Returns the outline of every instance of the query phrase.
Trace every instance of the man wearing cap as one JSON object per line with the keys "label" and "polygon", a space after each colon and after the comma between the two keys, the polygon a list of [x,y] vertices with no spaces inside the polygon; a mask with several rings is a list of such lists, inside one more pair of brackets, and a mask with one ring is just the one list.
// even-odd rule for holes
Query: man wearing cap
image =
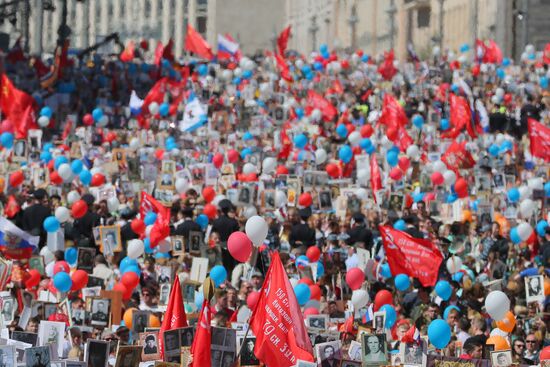
{"label": "man wearing cap", "polygon": [[308,208],[300,209],[298,213],[301,219],[299,223],[293,225],[289,237],[289,243],[293,250],[296,255],[301,255],[305,253],[308,247],[315,245],[316,241],[315,230],[309,227],[307,223],[308,218],[311,216],[311,209],[309,206]]}
{"label": "man wearing cap", "polygon": [[33,194],[33,204],[24,210],[19,224],[22,229],[33,235],[40,235],[40,243],[45,245],[46,239],[46,233],[43,227],[44,220],[51,215],[51,210],[49,206],[47,192],[43,189],[36,189]]}
{"label": "man wearing cap", "polygon": [[365,219],[364,215],[360,212],[357,212],[352,216],[353,222],[352,228],[346,233],[350,236],[346,241],[348,245],[361,244],[365,247],[364,248],[370,251],[373,245],[373,236],[371,231],[366,228]]}

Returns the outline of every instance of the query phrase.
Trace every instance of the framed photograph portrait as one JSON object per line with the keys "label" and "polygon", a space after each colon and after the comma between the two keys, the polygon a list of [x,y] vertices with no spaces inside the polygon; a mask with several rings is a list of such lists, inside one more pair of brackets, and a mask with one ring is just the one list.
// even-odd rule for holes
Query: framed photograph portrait
{"label": "framed photograph portrait", "polygon": [[2,298],[3,302],[2,311],[2,316],[4,321],[4,325],[8,325],[10,323],[14,320],[14,316],[17,306],[17,305],[14,298],[10,296],[5,296],[3,297]]}
{"label": "framed photograph portrait", "polygon": [[159,266],[156,271],[157,275],[157,280],[159,284],[171,284],[172,276],[172,268],[169,266]]}
{"label": "framed photograph portrait", "polygon": [[131,367],[138,366],[141,361],[142,346],[133,346],[127,345],[125,346],[119,346],[117,352],[116,358],[115,367]]}
{"label": "framed photograph portrait", "polygon": [[32,179],[33,185],[37,188],[42,188],[46,187],[49,183],[50,181],[49,176],[49,172],[47,169],[40,167],[34,167],[32,170]]}
{"label": "framed photograph portrait", "polygon": [[164,190],[170,190],[174,188],[174,185],[175,181],[173,173],[166,172],[162,172],[160,176],[158,177],[157,182],[157,188]]}
{"label": "framed photograph portrait", "polygon": [[88,339],[86,344],[84,360],[86,361],[88,366],[99,367],[107,367],[108,363],[110,348],[110,343],[107,341],[91,339]]}
{"label": "framed photograph portrait", "polygon": [[25,362],[27,367],[37,367],[50,366],[51,354],[50,346],[41,346],[39,347],[35,347],[29,348],[25,350]]}
{"label": "framed photograph portrait", "polygon": [[158,344],[158,340],[159,336],[158,331],[149,331],[140,334],[140,345],[143,346],[142,353],[142,361],[150,361],[160,359],[160,353]]}
{"label": "framed photograph portrait", "polygon": [[55,344],[57,347],[57,355],[63,355],[63,351],[65,336],[65,323],[63,322],[47,321],[41,320],[38,332],[40,345],[50,345]]}
{"label": "framed photograph portrait", "polygon": [[363,358],[363,365],[384,365],[388,362],[387,357],[386,334],[362,334]]}
{"label": "framed photograph portrait", "polygon": [[320,191],[318,195],[319,203],[319,208],[322,210],[332,210],[332,202],[331,191],[329,190],[323,190],[325,191]]}
{"label": "framed photograph portrait", "polygon": [[197,284],[198,283],[194,282],[187,281],[182,284],[182,289],[184,302],[186,302],[190,303],[194,302],[195,297],[195,293],[197,285]]}
{"label": "framed photograph portrait", "polygon": [[373,322],[373,326],[377,333],[384,333],[386,315],[385,311],[379,311],[374,313],[373,318],[374,316]]}
{"label": "framed photograph portrait", "polygon": [[124,149],[118,148],[112,150],[112,160],[120,165],[125,165],[126,163],[126,150]]}
{"label": "framed photograph portrait", "polygon": [[189,347],[192,345],[195,333],[195,328],[191,326],[190,327],[186,327],[177,329],[179,331],[180,347]]}
{"label": "framed photograph portrait", "polygon": [[361,343],[354,340],[352,340],[349,347],[348,352],[349,359],[353,361],[357,361],[361,362],[362,360],[362,345]]}
{"label": "framed photograph portrait", "polygon": [[244,186],[240,188],[238,196],[238,204],[242,206],[247,206],[251,204],[253,200],[252,195],[253,197],[252,188],[248,186]]}
{"label": "framed photograph portrait", "polygon": [[427,358],[427,344],[422,338],[419,342],[411,343],[400,343],[401,354],[403,357],[403,362],[405,365],[422,366],[426,364]]}
{"label": "framed photograph portrait", "polygon": [[17,357],[15,349],[15,346],[11,345],[4,345],[0,346],[0,366],[6,366],[4,367],[12,366],[16,366],[17,364]]}
{"label": "framed photograph portrait", "polygon": [[29,260],[28,264],[30,269],[34,269],[40,272],[41,275],[45,275],[45,269],[44,260],[42,256],[32,256]]}
{"label": "framed photograph portrait", "polygon": [[544,275],[539,275],[537,276],[525,277],[525,283],[526,299],[527,303],[536,302],[541,302],[545,300],[544,287]]}
{"label": "framed photograph portrait", "polygon": [[511,350],[504,350],[500,351],[495,351],[491,352],[491,360],[492,366],[497,367],[506,367],[512,365],[513,362]]}
{"label": "framed photograph portrait", "polygon": [[256,366],[260,365],[260,362],[254,354],[254,350],[256,341],[256,337],[247,337],[241,340],[241,344],[242,350],[241,348],[240,365],[243,366]]}
{"label": "framed photograph portrait", "polygon": [[180,353],[180,349],[179,330],[175,329],[176,330],[170,330],[163,333],[164,342],[165,358],[168,356],[178,356],[179,358]]}
{"label": "framed photograph portrait", "polygon": [[322,367],[335,367],[340,365],[342,358],[341,343],[338,339],[338,341],[334,341],[322,343],[315,345],[316,354],[317,354],[318,365]]}
{"label": "framed photograph portrait", "polygon": [[37,333],[18,331],[13,331],[11,335],[11,339],[14,340],[20,341],[25,343],[30,344],[33,346],[37,346],[38,342],[38,335]]}
{"label": "framed photograph portrait", "polygon": [[13,145],[13,161],[25,161],[27,156],[28,150],[27,140],[16,140],[14,144]]}
{"label": "framed photograph portrait", "polygon": [[327,315],[308,315],[306,319],[306,323],[309,328],[315,329],[326,330],[328,326],[329,320],[329,316]]}
{"label": "framed photograph portrait", "polygon": [[172,247],[172,254],[175,256],[184,255],[185,253],[185,246],[184,237],[182,236],[173,236],[171,237]]}
{"label": "framed photograph portrait", "polygon": [[202,232],[198,231],[190,231],[189,233],[189,237],[188,241],[189,245],[189,251],[191,255],[200,255],[201,253],[201,249],[203,240],[203,236]]}
{"label": "framed photograph portrait", "polygon": [[110,255],[114,254],[114,252],[122,252],[122,242],[121,237],[120,226],[115,225],[113,226],[103,226],[99,227],[100,238],[102,250],[103,254]]}
{"label": "framed photograph portrait", "polygon": [[171,285],[170,283],[166,283],[161,285],[160,284],[159,301],[159,305],[162,306],[166,306],[168,303],[170,293],[171,289]]}
{"label": "framed photograph portrait", "polygon": [[162,161],[161,172],[165,173],[174,174],[176,171],[176,162],[172,160],[164,160]]}
{"label": "framed photograph portrait", "polygon": [[91,325],[100,326],[105,326],[109,325],[110,321],[111,307],[111,299],[96,298],[92,298],[91,301],[92,302],[91,307]]}
{"label": "framed photograph portrait", "polygon": [[132,327],[131,331],[137,334],[142,333],[146,330],[144,329],[149,326],[149,311],[145,311],[135,310],[132,314]]}
{"label": "framed photograph portrait", "polygon": [[44,303],[44,319],[48,320],[51,315],[56,313],[58,305],[55,303]]}
{"label": "framed photograph portrait", "polygon": [[84,270],[90,274],[93,273],[94,263],[94,258],[96,253],[96,249],[94,248],[89,248],[79,247],[78,250],[78,262],[77,269],[81,269]]}

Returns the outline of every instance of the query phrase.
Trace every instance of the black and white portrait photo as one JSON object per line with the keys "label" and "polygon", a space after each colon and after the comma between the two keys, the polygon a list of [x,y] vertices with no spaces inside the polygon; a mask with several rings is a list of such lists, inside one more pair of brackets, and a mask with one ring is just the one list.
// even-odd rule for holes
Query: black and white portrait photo
{"label": "black and white portrait photo", "polygon": [[327,329],[328,323],[328,315],[310,315],[306,317],[306,322],[309,327],[315,329],[319,329],[323,330]]}
{"label": "black and white portrait photo", "polygon": [[194,335],[194,327],[187,327],[178,329],[179,330],[180,342],[180,346],[183,347],[191,346],[193,341]]}
{"label": "black and white portrait photo", "polygon": [[171,274],[172,270],[170,266],[160,266],[157,271],[157,279],[159,284],[171,283]]}
{"label": "black and white portrait photo", "polygon": [[106,326],[109,324],[110,316],[110,299],[92,299],[91,312],[91,324],[99,326]]}
{"label": "black and white portrait photo", "polygon": [[512,354],[510,350],[506,350],[504,351],[497,351],[491,352],[491,361],[493,366],[496,367],[506,367],[511,365],[512,363]]}
{"label": "black and white portrait photo", "polygon": [[167,305],[170,293],[171,288],[171,284],[169,283],[165,283],[160,286],[159,305]]}
{"label": "black and white portrait photo", "polygon": [[15,350],[15,346],[5,345],[4,346],[0,346],[0,367],[7,367],[16,366],[17,364],[16,354]]}
{"label": "black and white portrait photo", "polygon": [[51,355],[50,346],[43,346],[39,347],[35,347],[29,348],[25,350],[25,362],[27,367],[45,367],[50,365]]}
{"label": "black and white portrait photo", "polygon": [[140,334],[140,343],[143,347],[142,352],[142,361],[148,361],[155,360],[160,358],[160,354],[158,348],[158,331],[152,332],[145,332]]}
{"label": "black and white portrait photo", "polygon": [[527,303],[534,302],[544,301],[545,297],[544,292],[544,277],[541,275],[537,276],[527,277],[526,276],[525,281],[526,297]]}
{"label": "black and white portrait photo", "polygon": [[179,356],[180,347],[179,334],[179,330],[171,330],[164,332],[163,336],[164,338],[164,345],[165,353],[171,353],[169,352],[175,353],[176,351]]}
{"label": "black and white portrait photo", "polygon": [[403,351],[402,355],[404,356],[404,365],[413,365],[422,366],[424,358],[427,352],[427,346],[424,340],[420,340],[419,342],[409,343],[403,343],[401,344]]}
{"label": "black and white portrait photo", "polygon": [[15,340],[30,344],[33,346],[37,346],[38,340],[38,335],[37,333],[18,331],[13,331],[11,337],[12,340]]}
{"label": "black and white portrait photo", "polygon": [[80,269],[84,270],[89,273],[91,274],[93,272],[94,264],[94,259],[96,250],[93,248],[87,248],[79,247],[78,250],[78,263],[77,268]]}
{"label": "black and white portrait photo", "polygon": [[107,366],[109,355],[109,347],[110,345],[108,341],[88,339],[85,351],[85,359],[89,367],[102,367]]}
{"label": "black and white portrait photo", "polygon": [[136,333],[140,333],[144,332],[145,328],[148,327],[149,313],[148,311],[136,311],[134,310],[132,314],[132,332]]}
{"label": "black and white portrait photo", "polygon": [[341,345],[341,341],[333,341],[315,345],[317,356],[321,367],[339,367],[342,359]]}
{"label": "black and white portrait photo", "polygon": [[5,325],[10,323],[12,322],[14,318],[15,308],[15,302],[14,298],[10,297],[3,297],[3,303],[2,314],[4,322]]}
{"label": "black and white portrait photo", "polygon": [[241,205],[245,206],[250,204],[252,199],[251,196],[251,189],[248,187],[244,187],[240,189],[238,197],[238,201]]}
{"label": "black and white portrait photo", "polygon": [[14,143],[13,147],[13,151],[14,159],[18,160],[19,159],[24,159],[27,155],[27,141],[23,140],[18,140]]}
{"label": "black and white portrait photo", "polygon": [[122,246],[121,235],[119,226],[103,226],[99,228],[101,244],[102,245],[103,253],[111,255],[122,250]]}
{"label": "black and white portrait photo", "polygon": [[374,313],[374,322],[373,326],[377,333],[381,333],[384,331],[386,314],[385,315],[385,311],[379,311]]}
{"label": "black and white portrait photo", "polygon": [[46,321],[42,320],[41,319],[38,332],[39,338],[39,345],[57,345],[57,355],[63,355],[63,342],[65,339],[65,322]]}
{"label": "black and white portrait photo", "polygon": [[184,238],[181,236],[172,236],[172,254],[175,256],[179,255],[183,255],[185,250],[184,245]]}
{"label": "black and white portrait photo", "polygon": [[241,358],[241,366],[255,366],[260,364],[260,362],[257,358],[254,353],[256,338],[252,337],[247,337],[242,341]]}
{"label": "black and white portrait photo", "polygon": [[385,334],[362,334],[363,354],[363,362],[366,364],[384,364],[387,362],[386,343],[386,338]]}
{"label": "black and white portrait photo", "polygon": [[332,202],[330,189],[325,191],[321,191],[318,196],[319,198],[319,208],[323,210],[328,210],[332,209]]}
{"label": "black and white portrait photo", "polygon": [[115,364],[115,367],[131,367],[138,366],[141,360],[141,355],[142,347],[138,346],[132,346],[127,345],[123,346],[119,346],[117,352]]}
{"label": "black and white portrait photo", "polygon": [[352,340],[348,350],[348,355],[351,360],[356,361],[362,361],[362,347],[361,343],[354,340]]}
{"label": "black and white portrait photo", "polygon": [[183,293],[184,301],[187,302],[193,302],[195,298],[196,285],[191,283],[184,283],[183,286]]}
{"label": "black and white portrait photo", "polygon": [[196,231],[190,231],[189,234],[189,248],[191,253],[200,254],[201,250],[202,236],[203,236],[202,232]]}

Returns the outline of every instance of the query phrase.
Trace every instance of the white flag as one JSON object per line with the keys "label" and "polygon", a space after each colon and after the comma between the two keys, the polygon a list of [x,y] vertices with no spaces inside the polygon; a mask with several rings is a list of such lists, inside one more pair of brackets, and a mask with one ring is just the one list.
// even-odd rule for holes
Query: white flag
{"label": "white flag", "polygon": [[197,98],[195,98],[186,105],[184,115],[179,127],[181,132],[191,132],[195,130],[204,125],[207,121],[205,108],[201,104]]}

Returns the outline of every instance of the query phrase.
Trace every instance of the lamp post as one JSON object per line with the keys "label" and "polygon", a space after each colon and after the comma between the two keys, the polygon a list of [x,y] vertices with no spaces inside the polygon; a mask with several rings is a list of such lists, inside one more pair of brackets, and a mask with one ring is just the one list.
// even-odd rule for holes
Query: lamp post
{"label": "lamp post", "polygon": [[443,42],[444,32],[443,28],[444,10],[444,0],[439,0],[439,44],[440,52],[442,52],[443,48]]}
{"label": "lamp post", "polygon": [[389,17],[390,23],[390,49],[394,49],[394,45],[395,25],[395,14],[397,11],[397,9],[395,5],[395,0],[391,0],[389,9],[386,11]]}
{"label": "lamp post", "polygon": [[351,47],[354,51],[357,47],[357,24],[359,21],[357,14],[357,11],[355,3],[351,8],[351,12],[350,17],[348,20],[348,24],[350,25],[351,33]]}
{"label": "lamp post", "polygon": [[312,16],[311,19],[311,24],[309,29],[312,39],[312,51],[316,50],[317,48],[317,40],[316,38],[319,28],[317,24],[317,18],[316,16]]}

